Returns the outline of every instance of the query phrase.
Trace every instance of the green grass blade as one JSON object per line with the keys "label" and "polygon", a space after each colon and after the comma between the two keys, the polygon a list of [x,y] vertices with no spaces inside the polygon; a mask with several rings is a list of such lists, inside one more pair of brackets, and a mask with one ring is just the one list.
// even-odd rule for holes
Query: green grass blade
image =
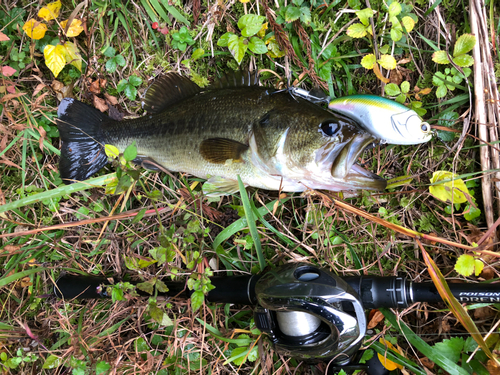
{"label": "green grass blade", "polygon": [[442,1],[443,0],[439,0],[435,1],[429,9],[424,13],[424,17],[428,16],[437,6],[439,6]]}
{"label": "green grass blade", "polygon": [[3,287],[17,280],[25,277],[32,274],[45,271],[48,268],[42,267],[36,267],[38,268],[34,268],[19,272],[9,276],[2,278],[0,278],[0,287]]}
{"label": "green grass blade", "polygon": [[255,217],[252,211],[248,197],[247,192],[243,183],[239,175],[238,176],[238,182],[241,198],[243,205],[244,210],[247,221],[251,236],[253,239],[261,272],[265,267],[266,263],[263,255],[262,250],[260,239],[257,230]]}
{"label": "green grass blade", "polygon": [[380,308],[380,310],[388,321],[392,324],[392,326],[400,331],[411,344],[430,360],[435,363],[450,374],[459,375],[468,375],[468,373],[458,365],[449,360],[450,359],[429,345],[411,330],[403,321],[398,319],[388,308]]}
{"label": "green grass blade", "polygon": [[157,0],[147,0],[151,5],[154,10],[159,16],[165,22],[169,25],[171,25],[171,23],[170,19],[165,11],[161,5]]}
{"label": "green grass blade", "polygon": [[385,346],[381,342],[375,341],[370,345],[370,349],[372,349],[383,356],[384,356],[389,360],[400,365],[404,366],[406,370],[410,370],[413,373],[419,375],[427,375],[427,373],[423,370],[416,364],[408,359],[391,350],[387,350]]}
{"label": "green grass blade", "polygon": [[116,179],[116,174],[114,173],[109,174],[89,179],[83,182],[80,182],[69,185],[65,185],[48,191],[32,195],[0,206],[0,213],[19,208],[48,199],[63,197],[72,193],[86,190],[97,187],[106,185]]}
{"label": "green grass blade", "polygon": [[168,1],[162,0],[162,3],[169,13],[178,21],[185,24],[186,26],[190,26],[190,22],[172,5],[170,5],[169,6]]}

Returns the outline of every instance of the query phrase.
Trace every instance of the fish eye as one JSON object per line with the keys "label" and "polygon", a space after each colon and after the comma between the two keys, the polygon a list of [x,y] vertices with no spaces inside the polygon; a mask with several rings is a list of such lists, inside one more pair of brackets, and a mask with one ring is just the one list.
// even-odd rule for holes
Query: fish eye
{"label": "fish eye", "polygon": [[424,132],[428,132],[430,129],[429,124],[428,124],[424,122],[423,124],[422,122],[421,129]]}
{"label": "fish eye", "polygon": [[331,137],[337,134],[340,129],[340,128],[339,124],[332,121],[333,120],[328,120],[322,123],[321,123],[320,127],[322,131],[326,136],[330,136]]}

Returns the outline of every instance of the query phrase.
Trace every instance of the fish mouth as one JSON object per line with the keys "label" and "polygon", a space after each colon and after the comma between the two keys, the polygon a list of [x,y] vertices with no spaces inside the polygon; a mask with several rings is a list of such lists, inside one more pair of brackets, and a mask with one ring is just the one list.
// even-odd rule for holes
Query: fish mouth
{"label": "fish mouth", "polygon": [[376,190],[385,190],[387,183],[385,179],[365,169],[355,163],[358,158],[365,150],[369,146],[373,144],[377,139],[368,133],[361,133],[352,138],[344,147],[333,162],[331,169],[332,178],[345,180],[345,181],[359,189]]}

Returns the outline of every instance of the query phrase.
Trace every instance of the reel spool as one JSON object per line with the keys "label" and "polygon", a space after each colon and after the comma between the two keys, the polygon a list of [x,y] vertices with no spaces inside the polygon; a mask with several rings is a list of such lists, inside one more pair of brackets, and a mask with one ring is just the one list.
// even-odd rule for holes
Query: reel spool
{"label": "reel spool", "polygon": [[[358,295],[347,283],[333,273],[308,264],[299,263],[285,266],[268,272],[258,280],[255,289],[259,307],[255,310],[255,321],[258,328],[267,334],[274,344],[276,351],[281,354],[305,360],[333,360],[334,364],[341,365],[348,364],[359,348],[366,331],[366,319],[362,305]],[[354,316],[346,312],[354,310]]]}

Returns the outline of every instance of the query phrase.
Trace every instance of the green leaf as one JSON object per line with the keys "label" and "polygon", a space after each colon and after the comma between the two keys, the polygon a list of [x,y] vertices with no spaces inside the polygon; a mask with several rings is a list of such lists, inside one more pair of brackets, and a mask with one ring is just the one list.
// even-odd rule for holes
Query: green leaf
{"label": "green leaf", "polygon": [[116,50],[112,47],[111,46],[107,48],[104,52],[104,56],[109,57],[111,58],[115,56]]}
{"label": "green leaf", "polygon": [[62,358],[56,356],[51,354],[45,361],[42,367],[44,369],[54,369],[60,366],[62,362]]}
{"label": "green leaf", "polygon": [[125,66],[126,65],[126,61],[124,57],[120,54],[118,55],[116,55],[113,59],[117,64],[121,66]]}
{"label": "green leaf", "polygon": [[198,311],[196,310],[200,309],[203,304],[204,300],[204,295],[202,291],[196,290],[191,296],[191,304],[193,311]]}
{"label": "green leaf", "polygon": [[154,279],[140,283],[136,284],[137,288],[151,295],[153,294],[154,289],[155,279]]}
{"label": "green leaf", "polygon": [[129,83],[136,87],[140,85],[142,83],[142,79],[139,77],[135,75],[133,75],[129,77]]}
{"label": "green leaf", "polygon": [[301,7],[300,10],[300,20],[307,25],[311,22],[311,13],[309,7]]}
{"label": "green leaf", "polygon": [[389,15],[390,17],[394,17],[400,14],[402,10],[401,4],[395,1],[394,1],[389,5],[388,9]]}
{"label": "green leaf", "polygon": [[373,350],[369,349],[365,350],[364,349],[362,356],[359,361],[360,364],[364,364],[374,356],[374,354]]}
{"label": "green leaf", "polygon": [[433,53],[432,58],[432,59],[435,63],[442,64],[449,64],[450,62],[447,55],[446,51],[444,51],[440,50]]}
{"label": "green leaf", "polygon": [[137,90],[136,87],[130,84],[127,84],[124,91],[125,95],[131,100],[135,100],[137,94]]}
{"label": "green leaf", "polygon": [[446,339],[441,342],[439,342],[434,345],[434,349],[438,351],[449,359],[454,363],[458,363],[465,343],[464,339],[460,337],[455,337],[450,339]]}
{"label": "green leaf", "polygon": [[406,95],[402,93],[401,94],[397,96],[395,100],[399,103],[404,104],[406,100]]}
{"label": "green leaf", "polygon": [[410,83],[407,81],[403,81],[400,86],[401,86],[401,92],[405,94],[409,92],[410,88]]}
{"label": "green leaf", "polygon": [[352,38],[360,38],[364,37],[367,33],[367,27],[370,27],[368,26],[364,26],[364,25],[360,23],[356,23],[348,27],[346,34]]}
{"label": "green leaf", "polygon": [[445,85],[441,85],[443,86],[439,86],[436,91],[436,96],[437,98],[441,98],[445,97],[447,93],[447,89]]}
{"label": "green leaf", "polygon": [[369,24],[369,19],[372,18],[375,12],[370,8],[365,8],[365,9],[358,11],[355,12],[357,16],[360,20],[361,22],[364,26],[368,26]]}
{"label": "green leaf", "polygon": [[152,319],[158,323],[163,326],[173,326],[173,322],[170,318],[163,310],[156,306],[156,303],[150,303],[149,309],[149,313],[150,313]]}
{"label": "green leaf", "polygon": [[464,210],[464,218],[468,221],[470,221],[480,216],[481,214],[481,210],[478,208],[474,207],[474,206],[469,204],[469,205],[466,206]]}
{"label": "green leaf", "polygon": [[395,59],[392,55],[381,55],[381,57],[377,62],[384,68],[390,70],[394,69],[397,65],[397,63]]}
{"label": "green leaf", "polygon": [[111,365],[105,361],[101,361],[97,363],[96,368],[96,375],[104,374],[108,372],[111,368]]}
{"label": "green leaf", "polygon": [[402,36],[403,36],[402,31],[399,30],[395,28],[391,28],[390,35],[391,35],[391,39],[396,42],[400,40],[401,40]]}
{"label": "green leaf", "polygon": [[133,141],[132,145],[129,145],[125,150],[123,154],[123,157],[126,159],[124,160],[130,161],[134,160],[137,156],[137,149],[135,143],[135,141]]}
{"label": "green leaf", "polygon": [[158,292],[165,293],[169,291],[169,289],[164,282],[160,280],[156,280],[156,282],[155,284],[158,291]]}
{"label": "green leaf", "polygon": [[374,54],[369,54],[365,56],[364,56],[362,60],[361,59],[361,64],[364,68],[369,69],[373,69],[374,66],[376,62],[376,58]]}
{"label": "green leaf", "polygon": [[231,355],[229,359],[228,360],[233,362],[235,365],[240,366],[246,362],[246,355],[248,351],[248,348],[242,347],[236,347],[231,351]]}
{"label": "green leaf", "polygon": [[117,68],[117,64],[114,57],[106,62],[105,67],[108,72],[113,73],[115,72]]}
{"label": "green leaf", "polygon": [[293,6],[289,5],[286,9],[285,16],[285,21],[288,22],[292,22],[298,19],[301,15],[301,13],[300,8]]}
{"label": "green leaf", "polygon": [[198,59],[202,57],[205,52],[204,49],[200,48],[198,48],[193,52],[191,57],[193,61]]}
{"label": "green leaf", "polygon": [[394,83],[390,83],[385,86],[384,90],[386,94],[393,97],[399,95],[401,92],[399,86]]}
{"label": "green leaf", "polygon": [[227,32],[221,36],[217,43],[217,45],[223,47],[227,47],[229,42],[230,37],[235,36],[236,36],[235,34],[230,32]]}
{"label": "green leaf", "polygon": [[465,55],[460,55],[453,58],[453,62],[457,65],[461,67],[466,67],[471,66],[474,64],[474,60],[472,56],[464,54]]}
{"label": "green leaf", "polygon": [[120,92],[124,91],[126,87],[128,84],[128,80],[124,79],[120,80],[117,86],[117,91]]}
{"label": "green leaf", "polygon": [[252,14],[248,14],[241,17],[238,22],[238,26],[241,31],[241,35],[245,37],[249,37],[254,35],[259,32],[266,18],[263,16]]}
{"label": "green leaf", "polygon": [[229,49],[231,53],[235,59],[240,65],[248,48],[247,41],[245,38],[235,35],[230,37],[228,44]]}
{"label": "green leaf", "polygon": [[432,184],[429,188],[430,194],[436,198],[444,202],[451,202],[452,204],[459,203],[465,203],[467,200],[464,194],[470,194],[463,180],[458,178],[454,173],[446,171],[435,171],[430,181]]}
{"label": "green leaf", "polygon": [[476,38],[474,35],[470,34],[462,34],[458,39],[455,44],[454,49],[453,56],[456,57],[460,55],[465,54],[467,53],[473,49],[476,42]]}
{"label": "green leaf", "polygon": [[268,50],[263,40],[257,37],[253,37],[249,39],[248,48],[253,52],[257,54],[263,54],[268,52]]}

